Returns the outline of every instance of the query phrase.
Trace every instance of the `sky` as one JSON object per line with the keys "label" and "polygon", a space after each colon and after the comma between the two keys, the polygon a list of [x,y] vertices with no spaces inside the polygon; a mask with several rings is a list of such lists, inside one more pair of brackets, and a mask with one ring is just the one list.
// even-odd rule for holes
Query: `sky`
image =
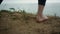
{"label": "sky", "polygon": [[[4,0],[3,3],[38,3],[38,0]],[[60,3],[60,0],[47,0],[47,3]]]}

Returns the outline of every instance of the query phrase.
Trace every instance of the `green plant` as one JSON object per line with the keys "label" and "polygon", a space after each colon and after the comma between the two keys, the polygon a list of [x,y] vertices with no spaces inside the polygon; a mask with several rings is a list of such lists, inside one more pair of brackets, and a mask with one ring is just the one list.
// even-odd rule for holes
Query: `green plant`
{"label": "green plant", "polygon": [[14,8],[10,8],[8,9],[15,10],[15,8]]}
{"label": "green plant", "polygon": [[55,19],[57,18],[56,12],[54,15]]}
{"label": "green plant", "polygon": [[1,12],[0,14],[0,19],[1,17]]}
{"label": "green plant", "polygon": [[15,20],[18,18],[16,16],[12,16],[12,19]]}
{"label": "green plant", "polygon": [[9,8],[11,12],[12,10],[12,12],[15,11],[15,8]]}
{"label": "green plant", "polygon": [[25,20],[26,18],[26,14],[25,10],[22,11],[23,15],[23,19]]}

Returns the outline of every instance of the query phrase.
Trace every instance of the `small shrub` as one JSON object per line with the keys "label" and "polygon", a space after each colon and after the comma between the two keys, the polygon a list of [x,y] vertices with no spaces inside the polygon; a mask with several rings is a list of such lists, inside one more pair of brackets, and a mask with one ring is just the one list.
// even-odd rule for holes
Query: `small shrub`
{"label": "small shrub", "polygon": [[60,32],[53,32],[50,34],[60,34]]}
{"label": "small shrub", "polygon": [[0,17],[1,19],[1,15],[0,13]]}
{"label": "small shrub", "polygon": [[15,11],[15,8],[8,8],[11,10]]}
{"label": "small shrub", "polygon": [[14,16],[13,15],[12,19],[15,20],[18,18]]}

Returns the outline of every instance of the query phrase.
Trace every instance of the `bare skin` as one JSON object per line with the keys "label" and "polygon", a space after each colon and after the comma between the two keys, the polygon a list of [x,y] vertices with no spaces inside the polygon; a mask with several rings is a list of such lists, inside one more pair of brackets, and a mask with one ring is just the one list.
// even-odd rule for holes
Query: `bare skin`
{"label": "bare skin", "polygon": [[38,9],[37,18],[36,16],[37,21],[41,21],[40,22],[48,19],[48,17],[43,15],[44,6],[42,5],[38,5]]}

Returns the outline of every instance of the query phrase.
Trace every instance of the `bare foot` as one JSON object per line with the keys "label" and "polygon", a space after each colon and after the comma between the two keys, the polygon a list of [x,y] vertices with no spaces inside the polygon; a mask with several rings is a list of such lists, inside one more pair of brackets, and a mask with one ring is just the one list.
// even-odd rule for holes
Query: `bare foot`
{"label": "bare foot", "polygon": [[49,17],[45,16],[40,17],[42,16],[37,16],[36,18],[38,22],[42,22],[47,20],[48,18]]}

